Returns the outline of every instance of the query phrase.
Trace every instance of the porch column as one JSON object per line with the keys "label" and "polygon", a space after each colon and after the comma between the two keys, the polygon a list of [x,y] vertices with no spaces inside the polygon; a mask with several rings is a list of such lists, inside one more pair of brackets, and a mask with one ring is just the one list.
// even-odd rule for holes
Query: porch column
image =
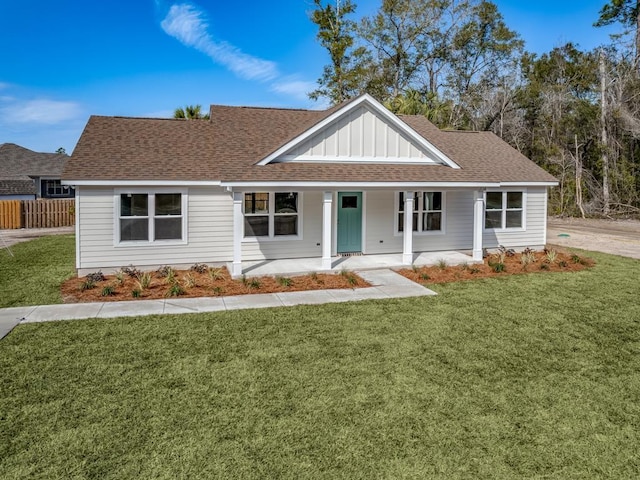
{"label": "porch column", "polygon": [[243,214],[242,212],[243,192],[233,192],[233,256],[232,271],[231,273],[232,277],[238,277],[242,275],[242,248],[243,226]]}
{"label": "porch column", "polygon": [[323,194],[322,239],[322,264],[321,266],[322,270],[331,270],[331,251],[332,229],[332,225],[331,221],[332,217],[332,204],[333,192],[325,191]]}
{"label": "porch column", "polygon": [[473,238],[473,261],[482,261],[483,255],[483,231],[484,209],[484,196],[482,191],[474,191],[474,205]]}
{"label": "porch column", "polygon": [[403,265],[411,265],[413,262],[413,249],[412,245],[413,235],[413,222],[414,200],[414,191],[406,191],[404,194],[404,214],[403,237]]}

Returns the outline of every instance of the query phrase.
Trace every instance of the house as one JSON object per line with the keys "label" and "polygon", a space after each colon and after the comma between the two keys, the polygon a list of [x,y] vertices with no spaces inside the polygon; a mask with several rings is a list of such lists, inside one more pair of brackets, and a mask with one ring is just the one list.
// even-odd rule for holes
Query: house
{"label": "house", "polygon": [[75,194],[73,187],[61,184],[61,177],[64,164],[69,157],[65,154],[59,153],[39,153],[12,143],[5,143],[0,145],[0,200],[32,200],[38,198],[71,198]]}
{"label": "house", "polygon": [[411,264],[416,252],[471,250],[474,260],[481,260],[483,248],[503,246],[514,248],[542,248],[546,242],[547,191],[557,180],[490,132],[441,131],[422,116],[396,116],[367,94],[325,111],[245,107],[211,106],[209,120],[91,117],[63,173],[63,184],[76,186],[77,267],[80,274],[99,269],[108,270],[131,264],[148,269],[165,264],[187,266],[196,263],[229,264],[233,275],[242,274],[242,262],[276,259],[317,258],[318,270],[329,269],[337,255],[401,254],[403,264]]}

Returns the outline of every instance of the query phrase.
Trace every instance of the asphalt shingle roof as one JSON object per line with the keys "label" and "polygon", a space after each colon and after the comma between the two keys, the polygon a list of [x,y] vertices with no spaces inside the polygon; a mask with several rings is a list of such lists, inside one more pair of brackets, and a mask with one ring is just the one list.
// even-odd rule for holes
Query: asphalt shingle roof
{"label": "asphalt shingle roof", "polygon": [[36,187],[32,177],[47,177],[60,178],[66,161],[69,157],[65,154],[36,152],[12,143],[5,143],[0,145],[0,195],[36,194]]}
{"label": "asphalt shingle roof", "polygon": [[91,116],[62,177],[68,180],[184,180],[219,180],[225,182],[275,182],[302,181],[325,182],[555,182],[554,178],[499,138],[490,132],[471,132],[441,131],[422,116],[400,116],[400,118],[460,166],[456,169],[441,165],[305,163],[273,163],[262,166],[255,164],[344,105],[323,111],[244,107],[211,106],[211,120],[159,119]]}

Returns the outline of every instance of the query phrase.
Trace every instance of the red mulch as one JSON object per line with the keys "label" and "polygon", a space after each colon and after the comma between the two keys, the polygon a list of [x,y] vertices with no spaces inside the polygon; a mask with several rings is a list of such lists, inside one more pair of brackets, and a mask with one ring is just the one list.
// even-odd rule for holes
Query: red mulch
{"label": "red mulch", "polygon": [[418,284],[436,284],[495,277],[500,277],[518,274],[554,272],[571,272],[583,270],[594,265],[594,260],[563,251],[553,250],[556,258],[552,258],[554,253],[548,254],[544,252],[531,252],[531,262],[525,265],[522,260],[524,254],[518,253],[503,256],[504,271],[496,272],[494,266],[501,261],[500,255],[496,254],[491,255],[484,259],[483,264],[473,264],[453,266],[441,266],[419,267],[412,269],[403,269],[397,272]]}
{"label": "red mulch", "polygon": [[[104,280],[95,282],[92,288],[82,290],[87,277],[69,279],[61,285],[61,294],[65,303],[160,299],[175,296],[183,298],[194,297],[221,296],[328,289],[342,289],[367,287],[371,285],[353,272],[343,272],[335,274],[318,273],[292,277],[252,277],[233,280],[225,267],[204,271],[200,273],[194,270],[175,270],[175,276],[173,280],[158,272],[150,272],[151,282],[147,288],[140,287],[140,276],[131,276],[123,273],[119,275],[104,275]],[[110,286],[113,290],[112,294],[107,292]],[[215,270],[215,276],[210,274],[211,270]],[[138,296],[134,296],[134,291],[138,291]]]}

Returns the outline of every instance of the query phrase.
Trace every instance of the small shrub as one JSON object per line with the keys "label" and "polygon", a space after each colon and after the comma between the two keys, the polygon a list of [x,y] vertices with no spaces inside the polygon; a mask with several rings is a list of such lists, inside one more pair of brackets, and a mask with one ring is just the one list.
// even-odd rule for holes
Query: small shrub
{"label": "small shrub", "polygon": [[213,288],[213,291],[214,295],[219,296],[223,295],[224,291],[224,290],[221,286],[217,286]]}
{"label": "small shrub", "polygon": [[550,268],[550,267],[549,263],[545,262],[540,264],[540,270],[549,270]]}
{"label": "small shrub", "polygon": [[494,272],[498,273],[506,271],[506,269],[505,265],[503,261],[500,261],[496,262],[489,262],[489,266],[491,267]]}
{"label": "small shrub", "polygon": [[442,270],[446,269],[448,266],[448,265],[445,259],[439,259],[437,262],[437,267],[441,269]]}
{"label": "small shrub", "polygon": [[191,273],[187,273],[184,278],[183,281],[185,288],[193,288],[197,286],[196,278]]}
{"label": "small shrub", "polygon": [[533,263],[536,261],[535,254],[532,250],[527,248],[526,250],[521,253],[521,257],[520,258],[521,264],[524,270],[526,270],[527,266]]}
{"label": "small shrub", "polygon": [[113,285],[106,285],[102,288],[101,295],[104,297],[109,296],[113,296],[115,293],[115,286]]}
{"label": "small shrub", "polygon": [[568,265],[566,261],[562,260],[558,261],[558,266],[562,268],[566,268]]}
{"label": "small shrub", "polygon": [[412,265],[412,270],[414,273],[418,273],[420,269],[417,265]]}
{"label": "small shrub", "polygon": [[95,282],[90,279],[86,278],[80,285],[80,290],[83,291],[89,290],[95,288]]}
{"label": "small shrub", "polygon": [[469,270],[469,271],[471,274],[475,274],[480,273],[480,269],[476,267],[471,267]]}
{"label": "small shrub", "polygon": [[469,265],[466,261],[460,264],[460,268],[463,272],[464,271],[469,269]]}
{"label": "small shrub", "polygon": [[141,290],[145,290],[146,289],[150,286],[152,278],[151,273],[147,272],[143,273],[140,273],[138,277],[138,285]]}
{"label": "small shrub", "polygon": [[117,271],[115,274],[116,281],[119,286],[121,286],[124,284],[125,280],[125,273],[120,270],[121,271]]}
{"label": "small shrub", "polygon": [[165,278],[165,282],[168,284],[174,284],[177,282],[176,277],[176,272],[170,266],[169,269],[166,274]]}
{"label": "small shrub", "polygon": [[340,275],[344,277],[347,277],[352,274],[349,271],[349,270],[343,268],[340,272]]}
{"label": "small shrub", "polygon": [[571,261],[575,264],[582,263],[582,260],[580,256],[576,254],[572,254],[571,257]]}
{"label": "small shrub", "polygon": [[261,283],[258,278],[252,278],[248,283],[249,288],[257,290],[258,289],[261,287]]}
{"label": "small shrub", "polygon": [[202,274],[206,273],[209,269],[209,268],[206,264],[202,264],[196,263],[190,267],[190,270]]}
{"label": "small shrub", "polygon": [[289,287],[292,285],[292,281],[290,278],[286,277],[276,277],[276,279],[281,286],[285,287]]}
{"label": "small shrub", "polygon": [[142,272],[138,269],[132,265],[127,266],[129,267],[122,267],[121,270],[122,272],[132,278],[139,278]]}
{"label": "small shrub", "polygon": [[220,268],[215,267],[217,268],[209,268],[208,271],[209,276],[212,280],[217,281],[215,280],[220,280],[224,277],[223,270]]}
{"label": "small shrub", "polygon": [[358,283],[358,279],[355,275],[351,274],[350,274],[346,276],[347,282],[352,287],[357,285]]}
{"label": "small shrub", "polygon": [[170,266],[165,265],[160,267],[156,270],[156,273],[159,278],[174,278],[175,276],[175,270]]}
{"label": "small shrub", "polygon": [[101,271],[90,273],[85,276],[86,280],[90,280],[95,283],[100,282],[105,280],[105,278]]}
{"label": "small shrub", "polygon": [[142,293],[140,289],[134,289],[131,291],[131,295],[133,298],[137,298],[141,297],[141,293]]}
{"label": "small shrub", "polygon": [[553,263],[556,261],[557,257],[557,252],[554,250],[548,250],[546,254],[546,261],[549,263]]}
{"label": "small shrub", "polygon": [[425,274],[424,272],[420,274],[420,279],[424,281],[430,280],[431,277],[426,273]]}
{"label": "small shrub", "polygon": [[315,272],[313,272],[309,274],[310,278],[315,281],[318,282],[318,274]]}
{"label": "small shrub", "polygon": [[498,251],[498,254],[501,255],[502,261],[503,263],[505,257],[510,257],[514,256],[516,252],[515,251],[514,249],[508,249],[500,244]]}
{"label": "small shrub", "polygon": [[166,296],[169,297],[175,297],[183,295],[185,292],[181,285],[179,283],[175,282],[173,283],[172,283],[167,291]]}

